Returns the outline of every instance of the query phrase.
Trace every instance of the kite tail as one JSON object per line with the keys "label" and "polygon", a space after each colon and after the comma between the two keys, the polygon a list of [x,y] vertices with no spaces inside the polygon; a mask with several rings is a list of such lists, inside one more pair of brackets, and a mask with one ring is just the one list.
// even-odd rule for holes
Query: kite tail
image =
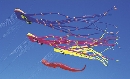
{"label": "kite tail", "polygon": [[72,70],[72,72],[82,71],[86,68],[86,64],[81,70]]}
{"label": "kite tail", "polygon": [[86,67],[86,64],[85,66],[79,71],[83,71]]}
{"label": "kite tail", "polygon": [[86,64],[84,67],[85,68],[80,69],[82,70],[78,69],[72,68],[66,65],[60,63],[56,64],[61,68],[65,70],[67,70],[73,72],[77,72],[82,71],[86,68]]}

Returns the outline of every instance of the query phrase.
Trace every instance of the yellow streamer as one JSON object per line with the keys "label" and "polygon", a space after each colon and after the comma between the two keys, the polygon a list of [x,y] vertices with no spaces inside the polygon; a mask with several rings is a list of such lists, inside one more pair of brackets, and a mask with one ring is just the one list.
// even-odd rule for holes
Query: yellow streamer
{"label": "yellow streamer", "polygon": [[[67,49],[55,48],[54,47],[54,51],[60,53],[65,54],[66,56],[66,54],[79,57],[83,58],[87,58],[91,60],[98,60],[104,64],[106,67],[108,64],[108,59],[101,54],[101,53],[96,51],[92,48],[88,48],[87,46],[73,46]],[[90,52],[93,53],[89,55],[88,53]]]}

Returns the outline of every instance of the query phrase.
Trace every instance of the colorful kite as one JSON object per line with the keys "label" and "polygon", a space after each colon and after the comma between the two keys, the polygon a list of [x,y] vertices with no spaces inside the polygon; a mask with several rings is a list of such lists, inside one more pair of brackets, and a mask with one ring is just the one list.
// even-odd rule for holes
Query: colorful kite
{"label": "colorful kite", "polygon": [[[108,60],[114,60],[114,59],[106,57],[107,56],[103,56],[102,52],[98,52],[92,48],[90,48],[87,46],[73,46],[67,49],[55,48],[54,47],[54,51],[65,55],[78,56],[76,57],[86,58],[92,60],[98,60],[103,63],[104,66],[108,66]],[[115,60],[117,62],[120,60]],[[108,50],[107,48],[106,50]]]}
{"label": "colorful kite", "polygon": [[[27,35],[29,39],[33,42],[36,42],[42,45],[43,44],[49,45],[55,47],[53,48],[58,48],[67,49],[72,46],[77,46],[75,45],[82,46],[86,46],[90,47],[99,46],[115,46],[116,44],[115,43],[118,38],[114,36],[104,38],[102,37],[98,39],[90,38],[86,38],[86,40],[72,40],[68,39],[68,37],[67,36],[61,37],[52,35],[48,36],[38,37],[30,33],[27,34]],[[109,43],[109,40],[113,40],[115,42],[111,44],[112,43]],[[53,41],[52,39],[53,37]]]}
{"label": "colorful kite", "polygon": [[79,69],[72,68],[64,64],[60,63],[51,63],[44,59],[42,59],[42,63],[46,66],[50,67],[55,68],[59,67],[65,70],[66,70],[73,72],[77,72],[82,71],[86,68],[86,64],[81,70]]}
{"label": "colorful kite", "polygon": [[[68,34],[69,35],[79,37],[80,35],[80,37],[93,35],[95,34],[99,34],[99,32],[97,33],[95,33],[84,35],[72,33],[74,31],[83,29],[87,30],[88,29],[92,29],[100,31],[104,33],[105,31],[97,26],[95,23],[102,23],[106,25],[106,29],[108,25],[110,25],[116,27],[115,25],[103,22],[98,21],[102,18],[102,17],[107,16],[108,12],[112,11],[110,10],[115,10],[117,9],[115,6],[111,8],[107,11],[101,14],[87,15],[86,15],[79,17],[70,17],[66,15],[58,13],[43,13],[31,14],[27,14],[20,9],[17,9],[17,7],[14,11],[18,19],[19,19],[28,23],[29,24],[35,23],[42,24],[45,26],[47,26],[54,29],[59,30],[62,32],[64,32]],[[47,15],[49,14],[53,15],[55,14],[60,15],[65,17],[67,19],[57,21],[56,19],[56,21],[52,21],[44,19],[37,19],[33,17],[36,16],[42,16]],[[87,24],[89,24],[84,27],[80,27],[82,26],[78,27],[66,25],[73,22],[81,22]],[[95,26],[95,28],[91,28],[90,26],[93,26],[91,25]],[[92,19],[97,19],[95,20],[90,20]]]}
{"label": "colorful kite", "polygon": [[86,58],[92,60],[98,60],[104,64],[106,67],[108,64],[108,58],[106,58],[106,57],[102,55],[102,53],[96,51],[92,48],[90,48],[87,46],[73,46],[67,49],[55,48],[54,47],[54,51],[62,54],[67,55],[67,54],[73,56],[81,57],[82,58]]}

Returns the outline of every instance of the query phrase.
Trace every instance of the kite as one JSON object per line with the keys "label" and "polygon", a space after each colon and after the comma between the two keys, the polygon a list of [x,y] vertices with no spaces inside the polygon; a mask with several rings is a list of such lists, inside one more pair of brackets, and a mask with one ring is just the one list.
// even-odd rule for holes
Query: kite
{"label": "kite", "polygon": [[[29,34],[28,32],[27,37],[31,40],[29,41],[36,42],[39,44],[43,45],[44,44],[52,46],[55,48],[69,49],[67,48],[73,46],[79,45],[77,46],[85,46],[85,45],[89,47],[100,46],[111,46],[113,47],[117,44],[115,42],[117,42],[115,41],[119,39],[115,36],[112,36],[104,38],[102,37],[98,39],[90,38],[86,38],[86,40],[72,40],[68,39],[68,37],[67,36],[61,37],[52,35],[40,37],[37,37],[37,36],[30,33]],[[109,43],[109,40],[113,40],[114,42],[115,43],[110,44],[112,43]],[[53,39],[54,40],[51,39],[52,37]]]}
{"label": "kite", "polygon": [[[115,25],[103,22],[98,21],[103,17],[108,15],[107,14],[112,10],[116,10],[117,8],[115,6],[111,8],[105,12],[101,14],[87,15],[82,16],[78,17],[70,17],[66,15],[59,13],[42,13],[32,14],[28,14],[23,11],[20,9],[16,8],[14,11],[18,19],[19,19],[26,22],[26,23],[30,24],[34,23],[43,24],[45,26],[47,26],[54,29],[59,30],[62,32],[64,32],[71,36],[82,37],[84,37],[92,35],[98,34],[100,33],[94,33],[85,35],[72,33],[74,31],[80,30],[85,29],[83,30],[92,29],[103,32],[104,33],[105,31],[97,26],[97,25],[94,24],[97,23],[102,23],[106,25],[106,29],[108,25],[113,26],[117,28]],[[57,15],[55,14],[62,16],[66,18],[67,19],[61,20],[57,21],[59,20],[53,21],[45,19],[36,19],[35,16],[40,16],[49,15],[49,14],[53,15]],[[73,22],[81,22],[87,24],[89,24],[84,27],[74,26],[67,25],[70,23],[72,23]],[[93,26],[91,25],[95,26],[95,28],[91,28],[90,26]],[[97,19],[95,20],[90,20],[92,19]]]}
{"label": "kite", "polygon": [[[103,63],[104,66],[108,66],[108,60],[114,60],[114,59],[106,57],[107,56],[103,56],[102,52],[98,52],[92,48],[90,48],[87,46],[73,46],[67,49],[55,48],[54,47],[54,51],[65,55],[78,56],[76,57],[86,58],[92,60],[98,60],[102,63]],[[117,62],[120,60],[115,60]],[[106,50],[108,50],[107,48]]]}
{"label": "kite", "polygon": [[46,66],[54,68],[57,68],[58,67],[63,69],[66,70],[73,72],[77,72],[82,71],[86,68],[86,64],[81,70],[79,69],[72,68],[64,64],[60,63],[51,63],[44,59],[42,59],[42,63]]}
{"label": "kite", "polygon": [[67,55],[67,54],[73,56],[75,56],[83,58],[87,58],[91,60],[98,60],[103,63],[104,66],[107,66],[108,64],[108,58],[102,55],[102,53],[96,51],[92,48],[90,48],[87,46],[73,46],[67,49],[55,48],[54,47],[54,51],[62,54]]}

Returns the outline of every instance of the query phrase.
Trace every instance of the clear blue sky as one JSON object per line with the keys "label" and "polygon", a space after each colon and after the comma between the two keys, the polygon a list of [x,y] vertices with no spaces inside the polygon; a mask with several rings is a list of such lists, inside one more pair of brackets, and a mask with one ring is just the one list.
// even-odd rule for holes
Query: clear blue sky
{"label": "clear blue sky", "polygon": [[[26,12],[27,13],[53,12],[58,12],[71,16],[80,16],[85,15],[98,14],[102,13],[115,5],[118,9],[115,11],[111,11],[110,13],[111,15],[106,17],[101,20],[102,21],[114,24],[118,26],[119,34],[120,38],[118,42],[121,47],[121,49],[115,47],[115,51],[111,50],[104,52],[104,55],[106,55],[111,58],[117,59],[121,60],[118,62],[114,62],[116,61],[109,60],[109,66],[105,67],[103,64],[98,61],[90,60],[72,56],[66,55],[68,56],[65,56],[61,54],[53,52],[53,48],[49,46],[45,45],[42,46],[35,43],[29,42],[29,41],[26,36],[27,33],[30,32],[39,36],[42,36],[51,34],[60,35],[58,36],[66,35],[56,30],[52,30],[51,28],[45,27],[42,25],[34,23],[30,25],[26,24],[26,23],[16,19],[14,25],[7,25],[3,27],[0,27],[0,37],[2,37],[5,33],[6,37],[0,39],[0,79],[129,79],[130,77],[129,72],[130,74],[130,58],[129,60],[130,52],[129,38],[130,32],[130,24],[129,20],[130,16],[130,9],[129,11],[130,5],[129,6],[130,1],[128,0],[25,0],[27,1],[21,0],[9,0],[11,1],[4,0],[0,0],[0,10],[1,14],[0,23],[3,23],[10,15],[14,13],[14,9],[16,8],[20,8]],[[43,65],[40,61],[41,59],[45,57],[50,61],[53,62],[61,62],[75,68],[82,68],[86,63],[87,67],[83,72],[79,72],[75,73],[63,70],[59,68],[53,69],[54,68],[49,68]],[[54,17],[49,17],[50,20],[55,20],[59,16],[52,16]],[[43,18],[45,17],[41,17],[39,18]],[[101,50],[103,49],[98,49]]]}

